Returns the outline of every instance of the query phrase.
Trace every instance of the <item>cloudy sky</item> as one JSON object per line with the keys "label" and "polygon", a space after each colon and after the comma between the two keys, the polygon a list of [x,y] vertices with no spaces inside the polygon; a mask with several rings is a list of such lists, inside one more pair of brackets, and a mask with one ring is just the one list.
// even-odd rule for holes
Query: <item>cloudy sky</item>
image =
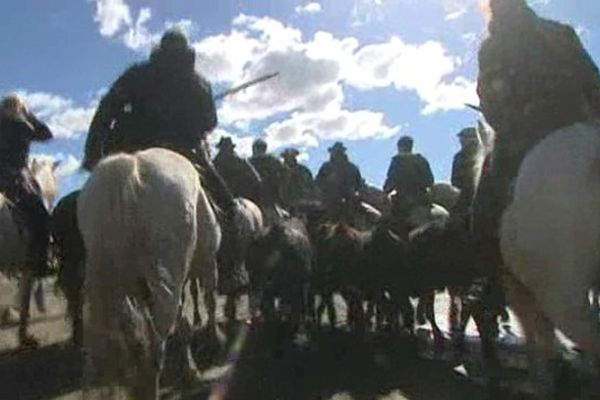
{"label": "cloudy sky", "polygon": [[[476,114],[464,108],[463,102],[478,102],[475,92],[477,47],[485,35],[485,24],[478,0],[227,0],[211,1],[175,0],[4,0],[0,17],[1,93],[16,91],[23,95],[32,109],[51,126],[57,138],[49,144],[36,145],[33,152],[62,160],[62,194],[80,185],[86,177],[77,170],[87,129],[99,98],[123,69],[132,63],[144,59],[165,29],[176,24],[187,32],[197,52],[197,68],[212,81],[216,92],[266,73],[279,72],[279,78],[218,103],[220,126],[213,134],[213,140],[224,134],[234,136],[240,152],[247,154],[254,137],[261,136],[278,152],[288,144],[301,147],[305,161],[314,172],[327,157],[327,148],[334,140],[343,140],[368,181],[381,186],[398,135],[409,134],[416,138],[416,150],[428,157],[438,181],[449,177],[452,157],[458,146],[455,135],[462,127],[475,123]],[[600,3],[596,0],[529,0],[540,15],[573,24],[592,56],[600,62]]]}

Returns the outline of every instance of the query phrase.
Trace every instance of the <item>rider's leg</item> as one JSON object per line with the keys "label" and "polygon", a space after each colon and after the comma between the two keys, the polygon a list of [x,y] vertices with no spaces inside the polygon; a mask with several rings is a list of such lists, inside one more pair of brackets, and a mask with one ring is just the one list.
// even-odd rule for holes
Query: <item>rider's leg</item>
{"label": "rider's leg", "polygon": [[46,272],[48,264],[49,230],[49,223],[50,217],[41,198],[32,185],[28,185],[26,181],[20,179],[11,190],[16,207],[20,211],[28,230],[30,237],[26,269],[23,273],[22,282],[20,293],[21,307],[21,312],[19,330],[19,339],[22,345],[36,344],[34,340],[27,335],[27,329],[29,317],[29,305],[33,279],[42,275]]}
{"label": "rider's leg", "polygon": [[206,150],[200,145],[195,152],[191,152],[192,156],[188,157],[201,168],[201,175],[203,182],[212,195],[213,199],[218,206],[227,215],[233,215],[235,208],[234,198],[232,193],[214,166]]}
{"label": "rider's leg", "polygon": [[30,245],[31,263],[33,270],[36,275],[41,275],[47,270],[47,261],[49,242],[49,224],[50,216],[41,198],[37,193],[31,192],[26,192],[20,198],[17,204],[18,208],[22,211],[24,219],[30,233],[31,237]]}

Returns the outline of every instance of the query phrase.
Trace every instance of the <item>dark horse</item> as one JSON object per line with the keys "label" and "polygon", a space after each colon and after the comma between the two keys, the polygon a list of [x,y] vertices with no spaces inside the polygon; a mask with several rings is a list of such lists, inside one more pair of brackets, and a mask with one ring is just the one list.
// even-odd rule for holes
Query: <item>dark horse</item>
{"label": "dark horse", "polygon": [[72,324],[72,339],[75,346],[80,346],[82,342],[82,319],[83,289],[85,277],[85,250],[83,240],[77,224],[77,199],[80,191],[74,191],[61,199],[54,209],[51,218],[51,231],[55,246],[55,253],[59,266],[58,285],[66,296],[68,314]]}

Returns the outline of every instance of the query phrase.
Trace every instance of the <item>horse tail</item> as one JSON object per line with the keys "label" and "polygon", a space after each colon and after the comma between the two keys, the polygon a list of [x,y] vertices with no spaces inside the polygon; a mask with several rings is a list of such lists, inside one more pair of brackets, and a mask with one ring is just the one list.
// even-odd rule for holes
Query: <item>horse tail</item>
{"label": "horse tail", "polygon": [[103,380],[109,382],[129,374],[127,366],[130,362],[128,351],[140,351],[144,343],[139,339],[146,336],[143,332],[144,324],[143,312],[140,304],[128,296],[129,272],[137,270],[137,252],[134,251],[136,218],[133,206],[141,185],[137,161],[132,155],[119,155],[105,160],[97,166],[81,193],[77,206],[79,223],[86,247],[86,281],[85,285],[88,299],[84,338],[85,346],[88,350],[96,373]]}

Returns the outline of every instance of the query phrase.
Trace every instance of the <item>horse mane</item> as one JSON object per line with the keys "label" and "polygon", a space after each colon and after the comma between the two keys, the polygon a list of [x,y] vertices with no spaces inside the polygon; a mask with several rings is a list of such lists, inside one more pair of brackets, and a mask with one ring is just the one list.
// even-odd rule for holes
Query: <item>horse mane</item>
{"label": "horse mane", "polygon": [[492,153],[495,145],[496,133],[483,117],[481,117],[477,125],[477,133],[479,144],[478,149],[473,156],[475,161],[472,164],[472,170],[475,193],[477,191],[486,160]]}

